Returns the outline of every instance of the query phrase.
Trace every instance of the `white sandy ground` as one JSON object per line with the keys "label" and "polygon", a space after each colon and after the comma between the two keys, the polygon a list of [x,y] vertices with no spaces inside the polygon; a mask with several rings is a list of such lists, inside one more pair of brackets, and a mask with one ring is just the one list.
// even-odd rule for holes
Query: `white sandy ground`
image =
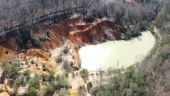
{"label": "white sandy ground", "polygon": [[81,68],[84,68],[89,70],[90,71],[96,71],[100,69],[101,70],[106,70],[111,67],[112,68],[116,69],[121,68],[126,68],[130,66],[131,65],[141,62],[150,52],[153,48],[155,44],[155,38],[150,31],[145,31],[147,32],[142,32],[142,35],[136,38],[126,41],[122,40],[118,41],[108,41],[108,42],[96,45],[89,45],[81,48],[79,51],[80,56],[81,60]]}
{"label": "white sandy ground", "polygon": [[2,75],[3,71],[1,65],[0,68],[0,78]]}

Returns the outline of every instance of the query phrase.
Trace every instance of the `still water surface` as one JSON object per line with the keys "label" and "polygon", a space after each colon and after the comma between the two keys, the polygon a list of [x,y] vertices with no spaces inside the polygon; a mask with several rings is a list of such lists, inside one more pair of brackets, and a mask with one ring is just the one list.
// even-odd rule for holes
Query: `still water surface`
{"label": "still water surface", "polygon": [[149,31],[145,31],[147,32],[142,32],[142,35],[140,36],[127,41],[122,40],[118,41],[108,41],[104,43],[95,45],[90,45],[82,47],[79,51],[80,56],[82,64],[81,63],[81,67],[89,70],[90,71],[96,71],[100,69],[101,70],[106,70],[109,68],[115,68],[113,69],[122,68],[126,68],[130,66],[131,65],[141,62],[150,52],[153,48],[155,44],[155,39],[151,32]]}

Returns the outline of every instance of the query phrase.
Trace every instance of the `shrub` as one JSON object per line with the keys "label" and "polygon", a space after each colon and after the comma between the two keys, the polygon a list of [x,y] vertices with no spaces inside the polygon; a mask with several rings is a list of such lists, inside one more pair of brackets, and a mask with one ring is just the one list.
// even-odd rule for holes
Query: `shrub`
{"label": "shrub", "polygon": [[86,89],[84,85],[79,87],[79,92],[80,96],[85,96],[86,94]]}
{"label": "shrub", "polygon": [[92,87],[92,83],[90,82],[87,83],[87,87],[88,93]]}
{"label": "shrub", "polygon": [[56,80],[58,83],[58,85],[64,87],[62,86],[67,86],[67,82],[63,76],[58,76],[57,75]]}
{"label": "shrub", "polygon": [[52,84],[48,84],[46,94],[45,92],[45,96],[52,96],[54,94],[55,90],[53,85]]}
{"label": "shrub", "polygon": [[23,75],[25,76],[29,76],[30,72],[28,69],[24,71]]}
{"label": "shrub", "polygon": [[15,80],[13,86],[14,88],[18,88],[21,84],[21,80]]}
{"label": "shrub", "polygon": [[68,63],[70,62],[64,61],[62,67],[63,65],[63,69],[68,73],[68,72],[72,72],[72,69],[71,64]]}
{"label": "shrub", "polygon": [[83,79],[87,79],[88,78],[88,74],[89,74],[87,69],[83,69],[80,71],[80,75]]}
{"label": "shrub", "polygon": [[30,87],[28,91],[28,95],[31,96],[37,96],[37,89],[34,87]]}
{"label": "shrub", "polygon": [[161,53],[160,56],[161,61],[165,61],[167,58],[168,60],[168,58],[170,55],[169,53]]}
{"label": "shrub", "polygon": [[55,77],[54,78],[54,73],[50,71],[49,74],[49,75],[50,76],[46,77],[49,82],[50,82],[54,81]]}
{"label": "shrub", "polygon": [[65,88],[63,88],[59,91],[58,96],[69,96],[68,92],[69,93]]}
{"label": "shrub", "polygon": [[30,78],[29,83],[31,87],[33,87],[38,88],[39,86],[39,77],[37,76],[33,77],[35,78]]}
{"label": "shrub", "polygon": [[19,66],[15,63],[10,62],[6,62],[4,65],[4,69],[6,73],[8,78],[15,79],[16,79],[16,77],[19,73],[18,74],[19,68]]}

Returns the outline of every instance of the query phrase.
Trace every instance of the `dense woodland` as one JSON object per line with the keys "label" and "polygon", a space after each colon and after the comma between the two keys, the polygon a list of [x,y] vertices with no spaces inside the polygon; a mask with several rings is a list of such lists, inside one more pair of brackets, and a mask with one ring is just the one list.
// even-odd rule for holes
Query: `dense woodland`
{"label": "dense woodland", "polygon": [[[35,18],[40,18],[45,15],[55,12],[59,10],[66,10],[77,7],[82,7],[87,9],[81,11],[84,11],[85,21],[91,22],[92,21],[98,18],[103,18],[105,17],[110,18],[116,22],[118,24],[123,26],[127,28],[129,34],[125,37],[130,38],[139,35],[140,31],[143,31],[148,29],[151,28],[151,24],[152,24],[158,21],[157,26],[165,25],[164,24],[162,20],[166,12],[164,11],[167,9],[170,2],[169,0],[136,0],[136,2],[126,2],[129,0],[76,0],[0,0],[0,27],[1,31],[7,29],[14,27],[17,25],[24,25],[26,21],[27,22],[35,22]],[[166,16],[167,20],[170,17]],[[30,26],[34,26],[36,25],[32,25]]]}
{"label": "dense woodland", "polygon": [[[25,22],[29,22],[39,17],[52,12],[56,12],[58,10],[67,10],[71,8],[78,7],[86,7],[87,9],[85,14],[84,15],[86,16],[86,20],[91,21],[96,18],[100,18],[107,17],[111,18],[116,22],[121,25],[125,26],[126,28],[131,29],[128,31],[132,33],[145,30],[149,27],[148,25],[152,23],[154,23],[150,21],[155,21],[160,23],[155,23],[159,26],[160,26],[165,22],[162,22],[162,18],[163,16],[166,12],[165,10],[167,9],[170,2],[169,0],[136,0],[136,2],[126,2],[129,0],[76,0],[0,0],[0,29],[9,28],[13,27],[20,24],[24,24]],[[131,26],[131,25],[135,25],[136,26]]]}
{"label": "dense woodland", "polygon": [[25,22],[28,22],[34,19],[44,15],[48,14],[52,12],[55,12],[59,10],[67,10],[71,8],[78,7],[82,7],[87,6],[89,2],[85,2],[85,0],[0,0],[0,24],[1,28],[7,27],[12,27],[16,25],[21,24]]}

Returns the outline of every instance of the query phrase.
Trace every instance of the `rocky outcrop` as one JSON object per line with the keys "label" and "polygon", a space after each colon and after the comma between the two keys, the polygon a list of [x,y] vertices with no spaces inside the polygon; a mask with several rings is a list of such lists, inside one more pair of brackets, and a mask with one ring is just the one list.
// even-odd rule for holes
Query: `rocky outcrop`
{"label": "rocky outcrop", "polygon": [[28,49],[26,52],[27,57],[28,56],[37,57],[43,58],[47,60],[50,58],[50,54],[47,52],[41,49]]}

